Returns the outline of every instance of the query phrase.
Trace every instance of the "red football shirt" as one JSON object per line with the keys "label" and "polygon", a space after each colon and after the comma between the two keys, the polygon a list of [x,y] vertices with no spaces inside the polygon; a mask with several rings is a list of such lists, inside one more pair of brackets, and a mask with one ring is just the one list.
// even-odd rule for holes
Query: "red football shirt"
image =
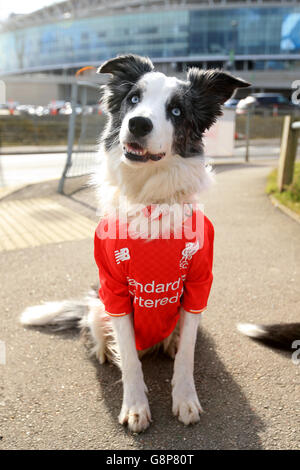
{"label": "red football shirt", "polygon": [[161,341],[171,334],[176,325],[179,318],[179,306],[191,313],[199,313],[206,308],[213,277],[212,272],[214,230],[211,222],[200,211],[196,211],[184,221],[183,227],[185,231],[179,239],[173,233],[168,239],[160,238],[154,239],[130,238],[127,224],[121,237],[118,221],[116,233],[111,237],[107,236],[108,219],[102,219],[97,227],[95,235],[95,259],[99,269],[100,285],[99,296],[105,307],[106,312],[112,316],[122,316],[133,312],[136,346],[138,350],[146,349]]}

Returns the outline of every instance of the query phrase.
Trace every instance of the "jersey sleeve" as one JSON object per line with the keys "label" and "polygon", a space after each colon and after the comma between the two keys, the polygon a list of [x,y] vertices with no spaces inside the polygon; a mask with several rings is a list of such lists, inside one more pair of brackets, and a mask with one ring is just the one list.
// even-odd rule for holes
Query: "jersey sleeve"
{"label": "jersey sleeve", "polygon": [[115,261],[113,256],[114,252],[108,248],[111,242],[98,238],[96,231],[94,241],[94,255],[97,266],[98,266],[100,283],[99,296],[105,307],[107,313],[112,316],[123,316],[132,312],[132,305],[128,288],[127,280],[123,272],[113,265]]}
{"label": "jersey sleeve", "polygon": [[184,285],[184,291],[183,295],[182,306],[187,312],[194,313],[200,313],[206,308],[213,279],[212,269],[213,259],[214,228],[211,222],[205,216],[204,225],[204,237],[203,246],[193,255]]}

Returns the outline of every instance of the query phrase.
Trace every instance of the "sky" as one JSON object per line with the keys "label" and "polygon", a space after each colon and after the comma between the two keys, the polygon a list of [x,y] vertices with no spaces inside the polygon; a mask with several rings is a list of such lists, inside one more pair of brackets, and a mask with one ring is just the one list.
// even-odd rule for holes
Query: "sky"
{"label": "sky", "polygon": [[12,13],[29,13],[36,10],[48,5],[59,2],[59,0],[26,0],[26,2],[23,0],[10,0],[8,1],[4,0],[0,0],[0,20],[4,20]]}

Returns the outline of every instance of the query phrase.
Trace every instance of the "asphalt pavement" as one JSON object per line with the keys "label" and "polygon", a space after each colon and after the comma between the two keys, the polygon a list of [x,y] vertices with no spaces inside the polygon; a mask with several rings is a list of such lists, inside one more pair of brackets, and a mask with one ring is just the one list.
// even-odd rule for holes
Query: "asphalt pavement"
{"label": "asphalt pavement", "polygon": [[[206,213],[215,225],[214,281],[208,309],[203,318],[202,329],[198,336],[195,361],[195,382],[204,411],[199,424],[185,428],[171,413],[171,393],[172,361],[160,355],[142,360],[153,420],[151,427],[144,434],[132,435],[118,423],[117,417],[121,406],[122,391],[120,370],[108,364],[101,366],[89,357],[82,341],[74,331],[56,334],[46,329],[26,329],[18,324],[18,318],[23,308],[46,301],[77,297],[85,293],[98,277],[93,258],[93,233],[87,238],[0,252],[1,274],[1,327],[0,340],[6,344],[6,364],[0,364],[0,449],[184,449],[299,449],[299,426],[300,366],[293,363],[289,353],[279,353],[251,341],[237,332],[235,326],[238,321],[269,323],[284,321],[299,321],[300,301],[300,225],[272,205],[264,192],[266,177],[273,165],[269,161],[249,164],[217,166],[216,185],[202,196]],[[69,198],[55,194],[56,184],[50,182],[25,188],[5,198],[2,202],[45,197],[91,220],[96,225],[95,200],[91,190],[85,189]]]}

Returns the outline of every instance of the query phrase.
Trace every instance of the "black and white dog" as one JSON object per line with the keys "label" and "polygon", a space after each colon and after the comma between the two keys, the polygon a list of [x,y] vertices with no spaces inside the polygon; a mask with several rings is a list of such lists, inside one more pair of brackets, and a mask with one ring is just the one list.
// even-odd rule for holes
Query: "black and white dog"
{"label": "black and white dog", "polygon": [[[200,192],[209,185],[212,177],[204,164],[202,136],[221,114],[223,103],[231,97],[236,88],[250,86],[246,82],[220,70],[200,70],[192,67],[188,72],[186,80],[180,80],[156,71],[148,58],[131,55],[124,55],[105,62],[99,69],[98,73],[111,74],[104,91],[104,102],[109,116],[108,123],[101,140],[100,154],[102,169],[95,177],[102,211],[106,215],[117,209],[139,219],[143,231],[141,213],[135,207],[174,205],[178,208],[187,203],[194,204]],[[22,325],[56,325],[59,329],[74,326],[89,330],[94,346],[93,350],[101,364],[107,358],[119,364],[122,371],[123,389],[123,403],[119,419],[122,424],[127,423],[130,430],[139,433],[149,426],[151,418],[140,360],[143,351],[137,353],[133,323],[134,311],[123,316],[109,316],[97,296],[92,295],[81,302],[51,302],[41,306],[30,307],[23,312],[21,319]],[[172,384],[173,412],[185,425],[198,422],[201,408],[195,388],[193,374],[194,350],[196,340],[199,317],[181,308],[179,321],[171,334],[158,344],[171,356],[175,358]],[[162,212],[159,221],[160,227],[166,223]],[[172,221],[174,230],[177,217]],[[145,270],[149,269],[145,260]]]}

